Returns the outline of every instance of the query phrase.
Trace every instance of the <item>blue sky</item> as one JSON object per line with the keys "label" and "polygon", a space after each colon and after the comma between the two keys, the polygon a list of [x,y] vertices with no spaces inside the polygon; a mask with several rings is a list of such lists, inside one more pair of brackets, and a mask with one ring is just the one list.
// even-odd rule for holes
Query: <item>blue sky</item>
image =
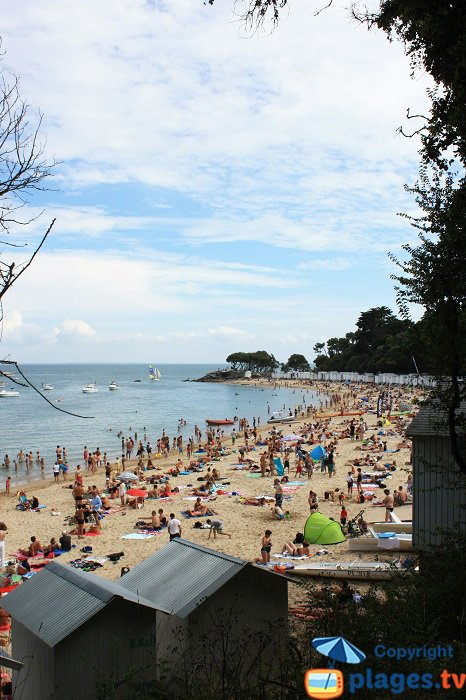
{"label": "blue sky", "polygon": [[314,343],[351,330],[360,312],[378,304],[395,308],[389,251],[398,253],[402,244],[413,240],[414,232],[396,213],[413,211],[413,202],[402,187],[416,180],[419,144],[396,134],[408,107],[420,113],[426,109],[426,76],[410,77],[410,68],[401,46],[352,22],[342,3],[315,17],[318,2],[295,0],[277,29],[248,33],[233,14],[233,1],[217,0],[212,8],[200,1],[83,0],[72,5],[54,0],[20,4],[13,13],[7,0],[1,0],[4,67],[20,75],[22,96],[44,115],[42,131],[48,156],[59,161],[50,190],[29,201],[27,213],[45,212],[35,224],[14,233],[15,240],[36,241],[54,216],[57,220],[51,236],[34,265],[6,298],[2,352],[24,362],[97,361],[220,362],[233,351],[267,349],[283,361],[297,351],[312,360]]}

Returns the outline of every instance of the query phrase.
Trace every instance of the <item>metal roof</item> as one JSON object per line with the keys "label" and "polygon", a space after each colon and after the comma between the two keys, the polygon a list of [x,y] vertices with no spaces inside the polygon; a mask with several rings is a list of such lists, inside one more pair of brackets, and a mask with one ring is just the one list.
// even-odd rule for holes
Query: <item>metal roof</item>
{"label": "metal roof", "polygon": [[154,609],[162,609],[150,601],[146,600],[119,584],[99,576],[89,574],[52,561],[41,571],[2,599],[2,605],[12,617],[49,645],[53,647],[101,610],[116,597]]}
{"label": "metal roof", "polygon": [[181,618],[185,617],[249,564],[245,561],[201,546],[180,538],[176,539],[136,566],[122,578],[121,584],[148,599],[159,608],[166,608],[173,614]]}
{"label": "metal roof", "polygon": [[[428,436],[449,437],[450,434],[447,423],[447,416],[444,410],[439,407],[431,406],[423,406],[413,419],[406,432],[407,436]],[[456,415],[458,432],[465,433],[466,415],[466,402],[462,401]]]}
{"label": "metal roof", "polygon": [[0,667],[9,668],[9,669],[19,671],[23,667],[23,663],[19,661],[15,660],[5,651],[1,649],[0,654]]}

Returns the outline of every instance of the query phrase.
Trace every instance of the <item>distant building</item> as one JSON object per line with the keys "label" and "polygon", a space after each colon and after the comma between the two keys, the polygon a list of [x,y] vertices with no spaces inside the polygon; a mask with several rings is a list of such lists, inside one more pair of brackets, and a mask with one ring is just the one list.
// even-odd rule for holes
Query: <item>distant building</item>
{"label": "distant building", "polygon": [[[413,490],[413,548],[421,548],[430,544],[438,545],[445,541],[449,532],[466,534],[466,478],[460,471],[453,458],[451,450],[451,441],[444,414],[427,407],[421,408],[406,432],[412,438]],[[461,407],[461,414],[466,418],[466,402]],[[463,421],[463,439],[465,433]]]}
{"label": "distant building", "polygon": [[[82,700],[95,699],[99,685],[128,677],[132,681],[107,687],[105,697],[115,699],[131,697],[127,690],[148,687],[156,680],[162,669],[172,667],[192,677],[203,669],[210,672],[222,651],[222,639],[228,638],[230,650],[241,648],[245,665],[252,655],[246,653],[256,634],[260,637],[263,651],[273,666],[273,654],[287,639],[287,579],[244,561],[178,538],[141,563],[116,582],[54,562],[3,599],[2,604],[12,617],[12,649],[16,659],[25,663],[14,680],[14,686],[21,689],[21,700],[55,699]],[[210,643],[207,648],[201,644],[204,634]],[[175,684],[173,698],[182,697]]]}

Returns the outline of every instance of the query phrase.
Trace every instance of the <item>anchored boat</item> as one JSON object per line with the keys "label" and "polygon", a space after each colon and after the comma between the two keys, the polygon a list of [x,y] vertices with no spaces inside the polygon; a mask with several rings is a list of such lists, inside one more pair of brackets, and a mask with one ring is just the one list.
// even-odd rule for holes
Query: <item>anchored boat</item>
{"label": "anchored boat", "polygon": [[234,424],[235,421],[231,419],[206,419],[207,426],[208,425],[215,425],[219,426],[224,425],[230,425]]}
{"label": "anchored boat", "polygon": [[19,396],[19,392],[12,390],[8,390],[2,389],[0,392],[0,397],[3,398],[17,397]]}
{"label": "anchored boat", "polygon": [[157,367],[155,366],[150,365],[149,368],[149,379],[152,381],[156,381],[160,380],[161,376],[161,374]]}
{"label": "anchored boat", "polygon": [[98,391],[98,389],[95,384],[89,383],[91,384],[89,384],[82,388],[82,392],[88,394],[93,393],[97,393]]}

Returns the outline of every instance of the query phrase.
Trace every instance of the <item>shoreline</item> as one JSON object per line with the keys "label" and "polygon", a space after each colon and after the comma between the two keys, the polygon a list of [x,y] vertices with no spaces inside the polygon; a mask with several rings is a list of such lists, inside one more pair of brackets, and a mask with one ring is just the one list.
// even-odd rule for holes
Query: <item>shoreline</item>
{"label": "shoreline", "polygon": [[[45,469],[45,476],[39,469],[37,462],[34,462],[30,472],[25,471],[24,462],[20,463],[21,472],[15,472],[12,457],[9,470],[2,466],[0,474],[2,474],[0,488],[3,489],[7,476],[11,476],[12,487],[40,488],[35,484],[44,484],[44,482],[53,482],[53,477],[49,476],[53,465],[53,460],[49,456]],[[306,390],[315,395],[311,400],[314,404],[319,401],[320,388],[314,389],[309,386],[302,386],[298,385],[288,386],[284,384],[261,382],[257,384],[240,379],[231,382],[235,387],[240,385],[259,390],[264,389],[299,389]],[[102,455],[107,452],[107,459],[113,463],[115,456],[121,456],[121,437],[118,437],[117,428],[107,430],[106,440],[115,442],[115,446],[102,447],[107,444],[104,439],[100,441]],[[81,446],[73,451],[67,461],[71,469],[83,461],[82,456],[75,456],[78,449],[81,455],[85,445],[91,442],[84,440]],[[185,442],[188,438],[189,433],[193,434],[194,428],[194,423],[190,429],[184,425],[179,433],[174,432],[173,435],[182,435]],[[42,454],[48,454],[53,452],[53,447],[39,449]],[[228,437],[231,428],[238,426],[235,422],[235,426],[225,427],[225,433]],[[304,402],[296,400],[293,405],[287,406],[286,410]],[[206,424],[199,424],[205,434]],[[264,413],[269,404],[267,400],[263,407]],[[32,447],[33,454],[37,451],[37,447]],[[245,416],[252,422],[252,416]],[[142,430],[138,436],[142,439]],[[133,433],[126,432],[128,437]],[[59,444],[67,444],[66,440]],[[228,381],[221,384],[230,384]],[[264,419],[268,417],[266,413]],[[54,441],[53,445],[58,444]]]}
{"label": "shoreline", "polygon": [[[198,479],[205,477],[206,471],[170,478],[170,485],[179,487],[180,491],[168,500],[148,500],[140,511],[126,507],[121,511],[119,498],[112,502],[116,509],[102,520],[102,535],[95,537],[85,537],[83,544],[93,546],[93,554],[104,557],[114,551],[124,551],[125,555],[120,564],[131,567],[141,561],[168,542],[168,535],[165,529],[160,535],[147,540],[122,540],[121,537],[136,532],[134,524],[140,517],[149,518],[152,509],[162,508],[167,516],[171,512],[181,519],[182,536],[192,541],[250,561],[259,555],[260,541],[265,529],[270,528],[273,533],[273,553],[281,551],[285,541],[293,540],[297,531],[302,531],[309,513],[307,498],[310,487],[319,495],[319,511],[328,517],[340,518],[338,503],[324,500],[324,490],[339,488],[346,493],[346,477],[349,461],[360,454],[360,445],[338,436],[349,423],[350,417],[338,416],[331,419],[326,433],[337,441],[336,460],[336,475],[330,480],[328,474],[315,470],[311,480],[295,477],[294,458],[290,460],[290,480],[300,484],[287,490],[284,506],[291,514],[291,520],[275,520],[269,507],[253,507],[242,504],[237,494],[248,496],[274,496],[273,476],[261,478],[246,471],[239,471],[233,468],[238,458],[237,448],[244,442],[239,435],[233,447],[230,435],[224,435],[223,443],[230,454],[208,464],[210,468],[216,467],[225,479],[225,495],[217,494],[210,504],[224,524],[225,532],[234,534],[232,538],[208,539],[208,531],[193,528],[194,519],[181,518],[182,511],[192,507],[189,484],[198,485]],[[28,497],[37,496],[47,507],[37,512],[16,511],[16,488],[12,488],[11,496],[0,495],[2,518],[8,526],[6,555],[10,556],[27,545],[30,536],[35,535],[45,546],[52,536],[58,538],[63,529],[69,530],[65,519],[75,511],[70,487],[75,471],[71,468],[68,480],[57,483],[49,478],[26,487]],[[395,454],[386,454],[387,463],[396,457],[398,468],[388,482],[393,489],[406,483],[410,454],[409,443],[403,441],[403,447]],[[346,502],[350,518],[355,516],[361,509],[365,510],[365,520],[372,521],[383,520],[384,509],[369,503],[359,505],[354,496]],[[325,561],[354,559],[354,552],[349,552],[346,543],[326,547]],[[157,469],[145,474],[161,476],[178,460],[178,454],[171,451],[168,459],[153,461]],[[85,487],[95,484],[101,490],[105,483],[104,467],[92,474],[83,473]],[[73,535],[72,540],[76,548],[60,557],[60,563],[66,563],[80,556],[81,542]],[[108,562],[98,569],[98,574],[111,578],[118,578],[120,568]],[[386,438],[391,451],[402,441],[402,433],[398,430]],[[367,412],[366,417],[370,434],[376,431],[377,417]],[[293,432],[301,430],[304,423],[315,422],[313,418],[301,418],[292,424]],[[410,516],[410,505],[395,510],[404,520]],[[258,429],[263,439],[274,426],[263,423]],[[257,446],[249,454],[257,463],[264,447]],[[137,465],[137,460],[131,460],[124,467],[131,470]],[[288,434],[288,423],[275,427]],[[51,508],[56,508],[61,514],[57,517],[51,516]],[[333,394],[342,394],[343,387],[335,387]],[[186,452],[182,456],[183,465],[187,464]],[[320,547],[316,545],[310,548],[314,554]],[[388,552],[388,559],[393,558],[393,553]]]}

